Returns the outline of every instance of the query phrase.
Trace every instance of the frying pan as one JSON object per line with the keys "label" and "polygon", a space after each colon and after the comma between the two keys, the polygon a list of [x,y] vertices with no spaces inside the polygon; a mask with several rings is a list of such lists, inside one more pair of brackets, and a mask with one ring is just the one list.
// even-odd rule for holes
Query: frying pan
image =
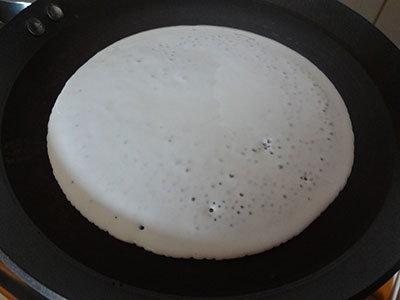
{"label": "frying pan", "polygon": [[[54,296],[59,295],[71,299],[248,299],[361,299],[389,278],[400,266],[400,162],[399,158],[400,118],[400,53],[394,45],[365,20],[335,1],[235,0],[39,0],[17,16],[0,31],[1,169],[0,176],[0,247],[3,258],[33,278]],[[355,135],[355,160],[352,173],[345,188],[331,206],[302,233],[285,244],[260,254],[238,259],[221,261],[166,258],[150,253],[139,247],[119,241],[87,221],[67,201],[53,176],[47,154],[46,142],[47,124],[51,109],[64,84],[77,68],[104,47],[122,38],[142,31],[165,26],[197,24],[225,26],[250,31],[277,40],[305,56],[325,73],[341,94],[348,108]]]}

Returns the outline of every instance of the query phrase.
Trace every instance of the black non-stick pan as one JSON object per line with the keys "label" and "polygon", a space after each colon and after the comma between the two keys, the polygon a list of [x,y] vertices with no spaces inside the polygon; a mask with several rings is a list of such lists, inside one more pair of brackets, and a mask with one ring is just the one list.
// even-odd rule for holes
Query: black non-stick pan
{"label": "black non-stick pan", "polygon": [[[335,1],[321,0],[107,0],[39,0],[0,30],[1,169],[0,176],[0,246],[3,259],[14,264],[52,292],[70,299],[193,299],[197,298],[252,299],[358,299],[365,296],[391,276],[400,266],[400,162],[399,158],[400,122],[400,51],[368,22]],[[322,70],[335,85],[348,107],[355,135],[355,164],[347,185],[331,206],[305,231],[285,244],[261,254],[232,260],[218,261],[167,258],[150,253],[136,246],[119,241],[91,224],[69,204],[52,174],[46,147],[47,123],[51,109],[64,84],[75,70],[102,48],[126,36],[157,27],[192,24],[220,25],[246,30],[277,40],[305,56]]]}

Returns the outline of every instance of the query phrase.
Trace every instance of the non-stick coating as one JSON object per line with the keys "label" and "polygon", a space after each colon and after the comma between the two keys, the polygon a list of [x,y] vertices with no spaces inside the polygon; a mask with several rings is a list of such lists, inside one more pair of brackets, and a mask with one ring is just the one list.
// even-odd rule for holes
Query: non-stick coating
{"label": "non-stick coating", "polygon": [[[213,0],[199,1],[118,1],[58,1],[65,12],[65,19],[57,24],[45,18],[45,1],[39,1],[9,25],[9,31],[20,34],[21,57],[29,58],[10,88],[2,87],[0,97],[5,97],[5,91],[10,92],[7,98],[1,99],[4,104],[1,141],[6,176],[16,197],[5,196],[9,191],[2,187],[2,204],[8,203],[7,232],[0,231],[0,235],[28,235],[25,227],[36,234],[17,239],[22,247],[32,247],[32,257],[21,257],[16,246],[11,242],[3,247],[6,254],[18,261],[37,259],[42,264],[54,264],[56,272],[45,284],[70,298],[101,299],[130,296],[137,291],[131,287],[164,294],[186,296],[233,296],[264,292],[267,299],[285,299],[285,288],[293,290],[304,281],[313,280],[317,283],[319,276],[359,251],[362,256],[366,243],[363,239],[370,232],[384,210],[395,201],[395,183],[398,179],[398,134],[393,123],[396,112],[371,73],[350,47],[309,19],[277,6],[271,1]],[[354,167],[347,186],[327,211],[299,236],[273,250],[257,255],[240,259],[223,261],[203,261],[175,259],[159,256],[113,238],[86,220],[66,200],[52,173],[48,158],[46,145],[47,123],[52,106],[64,84],[77,68],[98,51],[116,40],[144,30],[165,26],[200,24],[227,26],[247,30],[272,38],[299,52],[319,67],[333,82],[345,101],[350,114],[356,139]],[[366,280],[355,279],[354,287],[344,289],[338,277],[330,289],[317,289],[314,295],[299,293],[297,299],[343,299],[358,294],[373,283]],[[48,26],[46,36],[33,38],[23,29],[23,21],[29,14],[43,18]],[[355,17],[337,3],[328,5],[328,1],[303,1],[303,11],[319,6],[319,13],[327,13],[329,8],[336,17],[339,11],[350,18]],[[79,272],[87,274],[109,289],[100,295],[89,281],[75,282]],[[362,278],[374,261],[366,261],[349,271]],[[67,275],[71,278],[70,290],[56,279]],[[71,265],[71,269],[63,269],[55,262],[60,259]],[[32,42],[32,49],[22,49],[24,39]],[[374,276],[376,280],[391,270],[387,269]],[[399,247],[399,242],[379,247]],[[8,71],[7,66],[0,73],[3,79]],[[15,213],[21,207],[33,224],[21,212]],[[368,27],[365,21],[356,18],[363,26]],[[46,252],[35,253],[37,247]],[[388,82],[390,92],[394,82]],[[394,221],[389,219],[388,224],[393,227]],[[34,276],[34,271],[25,269]],[[43,240],[43,234],[50,242]]]}

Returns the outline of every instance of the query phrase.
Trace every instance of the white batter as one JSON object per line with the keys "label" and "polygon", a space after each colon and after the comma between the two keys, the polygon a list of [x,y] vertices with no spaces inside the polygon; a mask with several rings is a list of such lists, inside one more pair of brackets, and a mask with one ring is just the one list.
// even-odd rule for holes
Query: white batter
{"label": "white batter", "polygon": [[156,253],[176,257],[228,259],[258,253],[278,245],[297,235],[322,213],[344,187],[353,165],[354,141],[350,118],[341,96],[327,77],[308,60],[282,44],[261,36],[235,29],[209,26],[180,26],[151,30],[121,40],[95,55],[72,76],[59,96],[50,118],[48,136],[48,152],[55,176],[67,198],[86,218],[118,239],[138,245]]}

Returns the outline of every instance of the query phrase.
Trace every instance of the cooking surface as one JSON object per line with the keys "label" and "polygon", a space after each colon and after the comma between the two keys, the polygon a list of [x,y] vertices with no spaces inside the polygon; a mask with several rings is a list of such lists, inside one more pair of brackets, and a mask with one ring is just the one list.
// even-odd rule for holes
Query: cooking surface
{"label": "cooking surface", "polygon": [[[14,124],[12,118],[8,118],[6,121],[9,126],[6,127],[10,130],[2,134],[8,138],[2,140],[6,142],[3,146],[7,153],[8,169],[8,173],[12,177],[15,175],[14,179],[11,178],[14,190],[18,191],[17,193],[26,212],[28,212],[32,217],[32,219],[45,234],[47,237],[51,237],[56,244],[65,251],[76,258],[77,260],[84,261],[86,265],[91,265],[96,269],[102,268],[106,273],[111,274],[115,272],[112,271],[113,265],[109,264],[100,266],[93,265],[94,261],[90,262],[90,257],[86,257],[84,253],[80,253],[70,242],[76,240],[76,236],[71,235],[66,237],[68,241],[58,240],[57,238],[58,234],[65,231],[65,229],[56,226],[48,226],[49,222],[48,215],[39,209],[35,209],[34,205],[35,201],[37,203],[48,200],[55,199],[51,193],[55,192],[58,193],[55,189],[50,193],[37,195],[36,200],[32,202],[29,197],[35,194],[40,187],[46,187],[49,185],[43,184],[43,181],[35,181],[35,176],[40,175],[35,172],[41,172],[43,164],[48,163],[43,159],[44,157],[42,152],[45,148],[41,142],[42,138],[36,139],[37,137],[45,134],[45,129],[46,122],[42,122],[47,118],[45,116],[42,120],[41,117],[48,115],[47,106],[52,101],[59,90],[65,78],[68,78],[68,72],[72,72],[75,67],[80,64],[80,61],[84,60],[87,54],[88,53],[79,52],[82,47],[85,48],[85,46],[81,43],[87,43],[91,39],[92,44],[87,44],[86,50],[87,48],[90,51],[94,52],[96,48],[101,48],[101,45],[106,45],[110,40],[105,40],[99,39],[103,36],[100,34],[93,34],[97,31],[93,28],[88,28],[85,26],[81,26],[78,28],[73,28],[73,31],[65,35],[63,35],[64,39],[56,39],[57,43],[51,44],[47,44],[38,54],[38,55],[27,64],[27,68],[19,78],[15,85],[12,93],[12,97],[13,101],[9,104],[7,108],[7,112],[16,117]],[[341,86],[340,91],[344,92],[344,98],[347,99],[354,97],[355,103],[352,104],[356,106],[351,109],[352,119],[359,120],[360,122],[360,126],[356,126],[358,133],[355,134],[362,138],[357,142],[361,142],[361,147],[365,143],[365,148],[362,147],[360,148],[367,149],[372,152],[362,154],[357,156],[362,160],[367,159],[366,163],[361,165],[360,171],[363,171],[362,174],[367,174],[364,172],[370,170],[367,168],[372,167],[377,173],[388,174],[384,171],[389,167],[386,163],[390,163],[390,168],[394,165],[390,161],[386,161],[387,156],[388,157],[386,152],[380,155],[379,149],[371,149],[371,138],[372,136],[375,142],[379,142],[380,146],[381,146],[380,150],[383,151],[382,148],[391,150],[391,143],[389,135],[391,134],[391,126],[385,129],[385,122],[379,124],[380,126],[375,127],[373,122],[365,123],[361,121],[362,119],[360,116],[361,112],[363,112],[371,110],[371,116],[370,120],[375,120],[374,116],[378,110],[379,113],[379,107],[367,105],[366,107],[365,103],[370,104],[371,98],[374,98],[378,94],[375,89],[375,91],[365,91],[361,92],[361,95],[356,93],[352,95],[351,92],[355,88],[359,87],[358,83],[363,86],[370,86],[371,82],[368,78],[364,83],[357,81],[361,78],[365,78],[365,70],[367,70],[369,75],[367,77],[371,76],[375,81],[378,86],[384,85],[391,81],[386,79],[385,78],[386,74],[378,72],[380,69],[373,68],[369,64],[375,65],[375,60],[380,60],[376,57],[378,57],[383,60],[387,57],[385,55],[379,56],[375,56],[370,59],[366,59],[363,55],[363,53],[360,54],[357,47],[351,50],[352,53],[359,53],[358,59],[365,64],[364,72],[357,69],[361,72],[348,80],[343,80],[347,75],[349,70],[345,70],[345,74],[339,76],[339,73],[344,70],[340,70],[340,64],[334,58],[338,59],[338,55],[343,54],[343,49],[339,46],[334,43],[328,38],[323,38],[318,30],[313,26],[306,27],[298,18],[285,17],[281,16],[282,18],[286,20],[286,25],[279,29],[282,30],[286,29],[288,31],[279,33],[275,31],[273,33],[275,39],[280,37],[283,39],[282,41],[295,48],[302,48],[303,53],[307,53],[316,59],[316,60],[319,65],[323,65],[323,62],[326,61],[331,62],[324,67],[325,74],[331,74],[332,80]],[[340,239],[346,237],[338,237],[333,234],[330,236],[330,239],[324,240],[324,244],[320,245],[312,245],[312,241],[316,239],[310,239],[312,247],[304,249],[306,252],[299,252],[299,254],[304,254],[306,257],[311,255],[316,259],[323,259],[317,255],[313,255],[310,251],[316,250],[323,251],[327,251],[326,247],[332,247],[334,253],[330,253],[324,258],[328,261],[336,261],[335,259],[342,253],[352,245],[354,241],[358,237],[352,236],[350,231],[346,231],[346,228],[351,228],[356,230],[351,232],[356,234],[365,233],[363,240],[364,241],[367,239],[371,241],[376,249],[380,248],[377,240],[376,242],[374,238],[374,233],[379,235],[379,240],[390,240],[390,236],[389,231],[386,235],[385,232],[387,231],[383,231],[381,227],[384,223],[382,218],[375,219],[376,215],[373,213],[379,211],[382,203],[377,203],[373,201],[366,201],[370,196],[372,200],[373,199],[379,199],[378,195],[382,195],[390,183],[391,179],[389,175],[387,178],[376,177],[371,177],[375,179],[371,182],[365,181],[365,180],[361,182],[362,184],[354,190],[354,194],[348,199],[359,199],[361,202],[355,203],[350,201],[346,201],[345,209],[343,214],[342,214],[349,223],[345,224],[335,224],[335,226],[339,226],[338,230],[350,235],[348,236],[349,240],[345,241],[345,243],[341,243]],[[11,218],[10,215],[2,215],[2,218],[5,222],[5,224],[10,225],[9,232],[16,230],[22,230],[29,233],[28,237],[24,237],[23,239],[16,241],[18,243],[14,243],[15,241],[7,240],[10,242],[5,245],[15,245],[28,242],[35,243],[35,247],[30,247],[30,254],[28,255],[32,255],[36,258],[33,261],[19,260],[19,263],[23,263],[27,267],[37,276],[43,279],[49,274],[53,274],[58,271],[55,269],[51,270],[55,265],[45,263],[44,260],[50,257],[54,254],[54,251],[45,248],[44,245],[48,245],[42,235],[36,231],[32,228],[24,225],[28,225],[28,223],[16,224],[15,218]],[[219,11],[218,15],[212,16],[208,13],[207,8],[204,12],[200,11],[199,12],[201,16],[207,16],[207,20],[203,20],[212,23],[224,23],[223,25],[229,26],[229,20],[236,24],[236,26],[241,26],[246,27],[249,31],[252,28],[257,31],[257,30],[262,31],[259,27],[254,24],[252,25],[245,22],[246,16],[238,17],[239,11],[246,15],[245,10],[248,14],[250,7],[246,7],[242,10],[231,10],[228,8],[227,10],[223,9]],[[386,264],[391,261],[389,257],[377,265],[365,264],[361,258],[365,256],[371,258],[371,254],[376,260],[380,260],[379,256],[372,251],[368,251],[370,243],[362,245],[361,244],[362,248],[358,243],[357,253],[357,257],[352,257],[352,259],[347,261],[345,256],[344,261],[353,263],[358,262],[365,269],[370,271],[363,274],[363,279],[373,274],[372,269],[378,270],[381,267],[387,266],[386,271],[390,268]],[[67,226],[71,226],[72,230],[76,224],[80,224],[84,226],[80,219],[75,215],[66,207],[60,210],[60,207],[56,208],[54,205],[62,203],[66,200],[61,198],[59,200],[51,201],[50,209],[54,209],[56,213],[57,212],[63,212],[62,217],[67,217],[65,224]],[[275,26],[273,25],[278,23],[281,21],[276,17],[280,14],[281,10],[275,11],[266,18],[265,17],[264,13],[268,14],[268,10],[262,11],[257,9],[257,10],[252,11],[252,16],[253,14],[257,20],[257,16],[259,17],[260,25],[271,21],[270,26]],[[328,281],[334,284],[327,287],[329,288],[336,290],[341,288],[339,287],[349,283],[351,287],[355,287],[354,282],[359,282],[359,278],[354,278],[354,276],[344,281],[344,278],[348,277],[348,273],[343,272],[340,277],[342,279],[339,286],[337,281]],[[160,18],[160,15],[155,16],[151,14],[155,11],[152,8],[152,12],[147,15],[145,10],[141,12],[140,16],[137,16],[137,18],[145,18],[147,21],[156,20],[154,24],[160,25],[168,23],[170,21]],[[183,18],[181,14],[173,14],[178,12],[169,11],[168,18],[176,18],[181,22],[185,22],[185,23],[194,18],[198,21],[196,18],[197,13],[193,16],[190,16],[190,12],[194,11],[189,9],[184,11],[189,15],[187,15]],[[80,273],[75,276],[67,276],[70,278],[76,279],[84,277],[87,275],[89,276],[85,278],[92,278],[88,281],[85,280],[85,286],[82,286],[82,292],[86,291],[85,288],[90,281],[92,283],[97,282],[97,277],[91,277],[90,272],[86,273],[86,269],[80,269],[85,271]],[[80,35],[77,33],[82,33],[82,28],[86,28],[88,31],[83,32],[82,36],[79,44],[80,48],[73,48],[75,56],[71,56],[63,49],[70,49],[71,46],[76,45],[74,42],[74,36],[76,37]],[[57,62],[59,62],[61,57],[62,61],[67,60],[71,62],[71,65],[67,65],[65,70],[60,70],[66,72],[63,74],[57,74],[58,69],[50,66],[57,66]],[[265,275],[265,270],[270,270],[258,264],[256,259],[249,259],[247,263],[241,265],[240,262],[237,266],[242,266],[244,271],[246,270],[245,266],[249,268],[249,264],[252,260],[254,262],[256,267],[259,266],[261,275]],[[129,28],[128,24],[123,22],[130,22],[123,18],[119,20],[119,24],[115,25],[106,22],[105,19],[100,18],[100,20],[104,20],[104,21],[107,25],[111,25],[110,30],[114,30],[118,31],[117,28],[120,24],[124,28]],[[394,87],[391,93],[390,88],[389,90],[381,89],[380,92],[384,95],[391,106],[396,104],[391,102],[390,103],[391,96],[396,94]],[[37,81],[35,82],[40,84],[41,87],[46,87],[41,91],[41,95],[39,95],[39,91],[36,91],[34,86],[33,86],[23,84],[24,80],[27,82],[32,81],[33,77]],[[293,272],[288,272],[288,270],[282,269],[282,266],[276,266],[272,275],[278,275],[278,277],[283,274],[289,274],[293,275]],[[57,276],[52,276],[52,278],[46,278],[46,281],[56,284],[56,281],[69,274],[60,272]],[[349,38],[347,43],[351,44],[352,38],[351,40],[351,34],[355,32],[357,27],[358,23],[351,27],[355,29],[351,31],[340,30],[338,31],[350,35],[343,38]],[[80,9],[77,11],[82,12],[80,20],[82,20],[82,22],[87,21],[88,24],[90,24],[90,14],[84,16],[85,9]],[[23,164],[22,173],[26,174],[29,178],[22,179],[23,182],[17,180],[17,175],[20,174],[18,168],[22,167],[21,164]],[[105,294],[107,293],[107,289],[104,289],[104,283],[107,281],[103,281],[103,283],[98,285],[96,289],[90,291],[96,291]],[[20,52],[17,59],[8,61],[8,65],[10,61],[17,63],[23,63],[26,58]],[[358,42],[366,40],[371,41],[371,36],[364,38],[361,30],[357,36],[357,37]],[[302,40],[305,43],[300,45],[297,40],[291,39],[291,33],[293,33],[297,36],[301,36]],[[12,207],[7,207],[7,211],[16,215],[21,215],[15,207],[11,206]],[[61,265],[67,262],[60,256],[52,257]],[[333,55],[328,57],[331,59],[329,60],[318,58],[318,55],[322,53]],[[351,65],[351,58],[345,54],[340,58],[344,59],[347,65]],[[383,207],[382,213],[387,217],[390,215],[391,210],[387,207]],[[143,279],[143,284],[146,284],[146,276],[143,277],[144,272],[149,271],[145,269],[141,269],[141,277],[136,279]],[[365,218],[361,219],[364,221],[361,224],[353,217],[363,215],[361,214],[366,214]],[[37,10],[33,9],[32,12],[40,15],[43,10],[43,7],[37,6]],[[16,55],[19,50],[18,48],[17,43],[12,43],[10,47],[17,47],[12,53],[11,55]],[[45,43],[45,42],[48,35],[40,39],[34,39],[35,43]],[[24,190],[26,187],[24,183],[28,183],[33,179],[34,186],[30,186],[24,193]],[[222,18],[220,12],[222,11],[231,14],[229,18]],[[28,119],[31,117],[30,111],[35,111],[37,119],[32,120]],[[54,225],[61,222],[59,220],[60,215],[55,214]],[[86,229],[93,232],[95,236],[101,238],[96,232],[90,226]],[[21,234],[12,234],[13,239],[17,239],[22,238]],[[41,267],[39,271],[35,269],[34,263],[41,263]],[[42,173],[41,177],[51,181],[51,177],[46,176],[46,172]],[[48,79],[49,76],[55,78],[55,81],[51,82],[46,82],[46,76]],[[27,126],[27,127],[22,126],[21,120],[29,120]],[[231,269],[221,268],[231,272],[228,276],[233,275],[237,275],[240,273],[233,273]],[[49,62],[49,66],[43,67],[42,61],[46,61]],[[314,45],[322,45],[325,47],[322,49],[316,49]],[[396,203],[392,202],[388,200],[392,208],[396,208]],[[107,282],[107,287],[111,290],[113,282]],[[25,248],[21,248],[15,247],[14,250],[21,250],[18,252],[24,252]],[[339,27],[346,24],[336,22],[335,26]],[[83,239],[78,242],[87,243],[92,241]],[[119,36],[123,35],[131,34],[125,31],[125,33],[120,31]],[[321,43],[315,44],[315,39],[321,39],[322,38]],[[76,265],[68,265],[69,270],[74,269]],[[296,264],[300,264],[304,261],[298,261],[294,260],[293,263]],[[369,226],[373,220],[375,220],[374,225],[370,229]],[[377,205],[374,207],[365,208],[365,205]],[[78,280],[76,287],[79,290],[79,282],[83,282],[82,280]],[[361,205],[366,209],[358,210],[356,209]],[[383,247],[381,250],[384,252],[391,250]],[[328,221],[328,217],[325,224],[329,225],[334,223]],[[76,227],[77,232],[82,232],[82,228]],[[331,270],[339,271],[333,265],[330,269]],[[16,151],[22,154],[22,156],[15,156]],[[377,132],[373,130],[383,130],[377,134],[370,134]],[[96,247],[96,244],[88,244],[89,247]],[[284,247],[280,249],[285,253],[285,251],[289,251],[290,249],[282,250],[286,248]],[[258,278],[261,282],[265,282],[265,278]],[[232,16],[235,16],[239,18],[234,18],[237,22],[233,22]],[[388,220],[392,220],[394,224],[396,220],[391,217]],[[207,285],[207,288],[218,288],[220,287],[215,287]],[[93,40],[93,36],[98,37],[100,38],[97,40]],[[53,32],[50,30],[56,30],[53,28],[48,28],[49,32]],[[57,53],[60,57],[55,57],[53,53]],[[309,47],[306,47],[308,37],[310,39],[308,42]],[[64,23],[59,23],[59,25],[61,29]],[[170,281],[171,276],[167,277],[164,278]],[[319,261],[323,265],[327,261]],[[23,110],[18,110],[18,106],[23,108]],[[346,218],[346,210],[348,214],[349,219]],[[284,280],[293,280],[293,278],[287,278]],[[155,288],[169,288],[165,287],[159,286]],[[206,8],[207,6],[206,4],[200,8]],[[271,34],[271,30],[265,30],[270,34]],[[21,184],[21,188],[18,188],[17,184]],[[7,65],[6,61],[1,62],[5,65]],[[193,266],[188,266],[186,267],[193,269]],[[315,229],[314,233],[318,233],[318,230]],[[38,244],[38,241],[43,241],[43,243]],[[18,260],[18,255],[13,258]],[[385,141],[389,143],[389,145],[385,145]],[[376,171],[380,168],[384,168],[380,171]],[[347,205],[355,205],[352,208]],[[332,218],[336,215],[332,212]],[[393,241],[392,245],[396,245],[395,241]],[[303,288],[307,288],[306,285],[302,285]],[[110,39],[113,40],[117,37],[116,36]],[[336,71],[339,72],[337,75],[334,74]],[[37,214],[35,218],[33,211]],[[322,286],[320,285],[314,288],[319,288]],[[357,102],[360,106],[357,109]],[[366,189],[373,189],[366,192]],[[318,267],[318,262],[312,262],[313,263],[317,263],[317,269]],[[69,292],[68,290],[64,290],[65,293]],[[118,6],[114,8],[118,11]],[[365,194],[360,194],[360,192],[365,192]],[[121,293],[125,289],[121,288]],[[253,17],[254,22],[257,23],[257,22]],[[365,134],[362,133],[365,128]],[[26,151],[29,149],[35,151]],[[111,243],[111,240],[105,243]],[[190,3],[190,1],[187,1],[186,4]],[[379,40],[374,34],[372,36],[375,37]],[[381,274],[382,270],[377,273]],[[239,1],[235,4],[239,5]],[[321,18],[320,22],[324,22]],[[379,52],[379,49],[375,49],[375,50]],[[5,91],[3,89],[0,94]],[[329,214],[325,214],[325,216],[329,216]],[[319,276],[324,277],[320,273]],[[318,14],[313,15],[318,17]],[[89,34],[92,29],[92,34]],[[340,226],[345,226],[341,229]],[[26,255],[21,256],[26,258]],[[346,17],[342,19],[347,20]],[[27,51],[23,53],[28,54]],[[294,265],[295,269],[296,271],[296,265]],[[203,280],[202,277],[198,279]],[[62,289],[64,287],[57,287]],[[222,0],[219,4],[223,3]],[[169,9],[164,7],[163,9]],[[179,19],[180,16],[183,19]],[[266,24],[266,25],[268,29],[268,24]],[[313,27],[313,30],[309,29]],[[330,29],[335,31],[336,29]],[[8,78],[12,79],[12,76]],[[22,101],[23,98],[26,101]],[[357,101],[359,98],[359,104]],[[16,134],[13,137],[13,133]],[[149,276],[152,273],[150,271]],[[118,276],[119,273],[115,273]],[[219,278],[225,278],[224,276]],[[135,12],[134,8],[132,11]],[[299,29],[301,26],[302,30]],[[315,58],[314,54],[317,55]],[[113,12],[115,10],[110,10]],[[10,33],[13,31],[11,29]],[[356,119],[359,117],[361,119]],[[383,219],[387,221],[384,217]],[[316,249],[315,247],[320,247]],[[235,288],[237,286],[235,283]],[[314,33],[311,32],[314,30]],[[347,85],[348,91],[346,88]],[[290,258],[290,255],[287,256]],[[151,261],[148,262],[151,264]],[[307,262],[304,263],[307,265]],[[307,10],[308,12],[311,10]],[[132,21],[132,17],[130,20]],[[357,82],[357,84],[353,84]],[[254,284],[254,282],[250,284]],[[376,271],[375,274],[376,277]]]}

